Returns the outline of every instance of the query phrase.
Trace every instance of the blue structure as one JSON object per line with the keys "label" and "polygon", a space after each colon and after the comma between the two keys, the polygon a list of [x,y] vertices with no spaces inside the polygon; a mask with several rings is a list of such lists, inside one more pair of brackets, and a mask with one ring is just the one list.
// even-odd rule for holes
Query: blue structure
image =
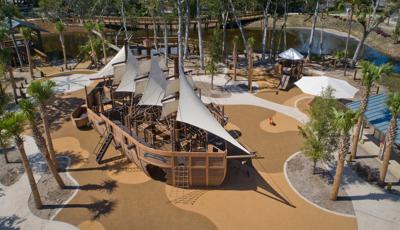
{"label": "blue structure", "polygon": [[[386,134],[392,116],[390,111],[388,109],[386,103],[388,97],[386,93],[382,93],[377,95],[371,96],[369,98],[368,105],[366,111],[364,115],[365,120],[371,125],[379,132],[378,136],[380,137]],[[360,107],[360,100],[355,102],[351,102],[346,105],[349,109],[356,110]],[[398,126],[395,142],[398,145],[400,145],[400,129]],[[398,124],[400,124],[400,115],[397,119]]]}

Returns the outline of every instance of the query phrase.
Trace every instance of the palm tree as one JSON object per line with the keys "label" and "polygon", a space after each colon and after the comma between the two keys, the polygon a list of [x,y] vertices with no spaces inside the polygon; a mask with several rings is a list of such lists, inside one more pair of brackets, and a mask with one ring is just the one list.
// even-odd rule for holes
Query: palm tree
{"label": "palm tree", "polygon": [[361,62],[362,70],[362,78],[361,82],[364,89],[364,93],[361,100],[360,107],[360,115],[358,119],[356,127],[354,131],[352,142],[351,153],[351,159],[355,159],[358,145],[358,142],[360,138],[360,134],[363,123],[363,117],[367,107],[368,103],[368,98],[370,95],[371,88],[376,81],[380,80],[381,76],[389,73],[392,71],[392,67],[389,63],[381,66],[377,66],[373,63],[366,61]]}
{"label": "palm tree", "polygon": [[30,74],[31,79],[33,80],[34,78],[33,66],[32,59],[31,51],[30,46],[31,33],[31,29],[26,27],[21,27],[20,30],[21,33],[23,38],[24,43],[26,50],[28,62]]}
{"label": "palm tree", "polygon": [[393,148],[394,143],[396,138],[398,125],[397,123],[398,117],[400,113],[400,92],[398,91],[399,92],[389,93],[388,98],[386,104],[392,115],[386,136],[386,141],[385,139],[386,144],[383,161],[380,170],[379,184],[384,185],[389,163],[390,158],[391,160],[391,155]]}
{"label": "palm tree", "polygon": [[107,64],[107,56],[106,41],[104,32],[105,28],[105,27],[104,23],[97,23],[96,26],[96,30],[101,34],[102,38],[102,46],[104,62],[102,63]]}
{"label": "palm tree", "polygon": [[7,131],[4,128],[0,119],[0,146],[4,155],[4,158],[6,163],[10,163],[9,159],[8,158],[8,149],[10,145],[10,141],[11,137]]}
{"label": "palm tree", "polygon": [[95,66],[97,69],[97,56],[95,48],[93,42],[92,30],[95,28],[95,24],[91,22],[88,22],[84,24],[84,27],[88,34],[90,47],[91,47],[91,56],[93,60]]}
{"label": "palm tree", "polygon": [[6,114],[1,121],[2,125],[8,134],[13,137],[17,147],[20,153],[24,168],[28,178],[35,204],[37,209],[41,209],[42,204],[40,196],[35,179],[34,178],[24,146],[24,141],[21,135],[24,130],[24,125],[26,121],[26,117],[22,113],[16,112]]}
{"label": "palm tree", "polygon": [[9,49],[0,49],[0,66],[2,66],[2,68],[5,68],[9,74],[9,77],[13,93],[14,97],[15,103],[18,103],[17,87],[13,72],[13,68],[11,64],[12,55]]}
{"label": "palm tree", "polygon": [[338,159],[336,169],[336,173],[334,179],[331,195],[331,200],[336,200],[338,193],[342,175],[343,173],[344,166],[346,154],[348,153],[349,147],[350,136],[349,131],[353,126],[358,115],[358,113],[351,110],[343,111],[339,111],[334,108],[335,119],[334,124],[340,134],[338,149]]}
{"label": "palm tree", "polygon": [[49,153],[46,142],[39,129],[39,125],[37,121],[38,121],[36,116],[37,114],[37,110],[36,105],[32,100],[26,99],[22,99],[19,103],[20,108],[22,113],[24,114],[28,121],[30,127],[33,133],[33,137],[39,149],[44,156],[46,160],[47,164],[57,183],[61,189],[64,188],[65,185],[63,181],[58,173],[57,169],[52,160]]}
{"label": "palm tree", "polygon": [[214,83],[213,85],[214,80],[214,76],[217,74],[218,70],[217,61],[213,58],[211,57],[207,59],[206,62],[205,70],[209,73],[210,73],[211,77],[211,89],[214,89]]}
{"label": "palm tree", "polygon": [[67,61],[66,49],[65,45],[64,32],[64,25],[62,21],[57,21],[55,24],[55,30],[59,36],[59,38],[61,45],[63,54],[64,64],[64,68],[66,69],[68,68]]}
{"label": "palm tree", "polygon": [[44,127],[45,132],[49,151],[51,160],[52,160],[56,168],[58,169],[58,163],[55,156],[55,152],[52,140],[50,127],[49,123],[48,112],[48,106],[53,99],[55,95],[54,90],[55,83],[49,80],[47,81],[34,81],[30,84],[28,88],[28,92],[36,101],[39,105],[39,109]]}

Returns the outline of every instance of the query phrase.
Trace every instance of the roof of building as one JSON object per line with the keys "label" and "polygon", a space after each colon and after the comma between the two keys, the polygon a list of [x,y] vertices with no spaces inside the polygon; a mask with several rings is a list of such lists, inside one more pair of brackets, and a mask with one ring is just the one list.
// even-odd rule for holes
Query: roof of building
{"label": "roof of building", "polygon": [[[12,30],[13,29],[20,27],[27,27],[33,30],[37,30],[43,32],[48,32],[48,31],[40,27],[35,24],[25,21],[17,19],[12,19],[11,21],[12,25],[11,23]],[[6,24],[9,28],[9,25],[6,21]]]}
{"label": "roof of building", "polygon": [[[381,93],[381,94],[370,96],[368,100],[368,105],[366,111],[364,115],[365,119],[373,126],[381,132],[386,134],[392,116],[386,104],[387,97],[388,97],[386,93]],[[347,107],[353,110],[357,110],[360,105],[360,101],[357,101],[346,104]],[[396,144],[400,144],[400,127],[398,127],[397,132],[396,141],[395,139]],[[400,115],[397,119],[398,124],[400,124]]]}

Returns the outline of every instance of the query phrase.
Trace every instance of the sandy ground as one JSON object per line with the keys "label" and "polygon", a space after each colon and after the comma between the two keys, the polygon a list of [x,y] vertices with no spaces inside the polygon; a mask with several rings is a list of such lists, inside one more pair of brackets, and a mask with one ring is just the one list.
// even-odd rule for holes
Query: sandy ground
{"label": "sandy ground", "polygon": [[[107,164],[97,165],[93,151],[100,137],[94,130],[77,130],[70,121],[70,114],[77,105],[83,103],[83,90],[64,95],[64,100],[56,102],[51,114],[53,136],[58,154],[68,156],[73,160],[69,174],[82,186],[77,194],[56,217],[55,220],[66,222],[84,229],[162,229],[166,228],[183,229],[263,229],[271,225],[275,229],[356,229],[356,219],[341,217],[321,210],[307,203],[290,188],[283,174],[283,164],[288,157],[299,150],[301,143],[297,130],[298,123],[292,119],[272,111],[252,106],[225,106],[225,111],[230,118],[229,130],[236,130],[241,141],[257,152],[259,157],[253,161],[255,170],[236,161],[229,162],[230,169],[227,177],[222,186],[184,191],[150,179],[134,165],[127,163],[118,151],[111,146],[104,157],[109,160]],[[269,96],[268,100],[293,105],[291,98],[302,94],[295,90]],[[277,117],[277,126],[285,125],[287,129],[276,132],[260,129],[260,123],[270,116]]]}

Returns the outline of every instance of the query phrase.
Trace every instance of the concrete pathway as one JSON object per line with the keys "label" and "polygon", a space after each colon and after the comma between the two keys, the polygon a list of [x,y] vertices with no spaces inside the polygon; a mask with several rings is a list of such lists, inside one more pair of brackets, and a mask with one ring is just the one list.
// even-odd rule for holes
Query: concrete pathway
{"label": "concrete pathway", "polygon": [[[348,195],[347,197],[342,197],[342,199],[351,199],[356,216],[359,230],[389,230],[398,229],[400,225],[400,196],[398,195],[389,193],[383,189],[375,185],[368,183],[361,178],[346,164],[342,180],[342,185]],[[333,176],[335,173],[335,165],[328,165],[327,167]]]}
{"label": "concrete pathway", "polygon": [[[224,76],[224,74],[221,74],[214,77],[214,88],[221,87],[230,95],[219,97],[212,97],[202,96],[202,101],[206,103],[213,103],[223,105],[251,105],[260,107],[272,110],[286,115],[302,123],[306,123],[309,119],[307,115],[303,113],[297,108],[283,105],[269,101],[263,99],[258,97],[253,94],[247,92],[244,88],[238,85],[245,83],[242,81],[235,81],[237,82],[229,81]],[[202,88],[203,91],[209,89],[209,87],[202,87],[201,82],[209,84],[210,82],[210,76],[202,75],[194,76],[193,78],[199,88]],[[216,90],[208,90],[207,95],[211,95],[216,93]],[[256,82],[253,86],[257,86]]]}
{"label": "concrete pathway", "polygon": [[[16,183],[8,187],[0,184],[0,229],[28,229],[55,230],[53,229],[62,230],[75,230],[77,228],[69,224],[51,220],[42,219],[34,215],[30,210],[28,206],[28,202],[31,191],[26,173]],[[25,141],[24,145],[34,173],[35,180],[38,181],[43,174],[47,167],[45,162],[32,137],[24,136]]]}

